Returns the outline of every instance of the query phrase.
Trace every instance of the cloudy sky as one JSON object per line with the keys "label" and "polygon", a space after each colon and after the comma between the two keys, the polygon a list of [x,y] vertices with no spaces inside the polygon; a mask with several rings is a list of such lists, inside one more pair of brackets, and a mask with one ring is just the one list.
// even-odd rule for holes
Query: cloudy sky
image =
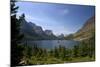
{"label": "cloudy sky", "polygon": [[48,3],[44,3],[28,2],[17,2],[16,5],[19,6],[18,13],[16,14],[21,15],[23,12],[25,15],[26,19],[28,22],[32,22],[36,24],[37,25],[41,26],[43,29],[44,30],[48,29],[53,31],[54,34],[58,35],[62,33],[66,35],[67,34],[73,33],[75,32],[82,27],[82,26],[86,21],[88,19],[94,15],[95,13],[95,7],[93,6],[88,6],[76,5],[60,4]]}

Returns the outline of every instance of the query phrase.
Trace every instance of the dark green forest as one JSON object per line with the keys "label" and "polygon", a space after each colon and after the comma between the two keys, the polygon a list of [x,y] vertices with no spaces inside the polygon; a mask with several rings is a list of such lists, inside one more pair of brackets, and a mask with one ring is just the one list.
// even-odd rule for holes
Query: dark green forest
{"label": "dark green forest", "polygon": [[[18,20],[17,16],[17,12],[19,7],[15,5],[16,1],[15,0],[11,0],[11,66],[15,66],[30,65],[34,65],[49,64],[67,63],[76,62],[94,61],[95,59],[95,32],[92,33],[92,37],[88,39],[82,41],[81,40],[79,44],[74,46],[74,47],[70,49],[63,47],[65,46],[59,45],[59,47],[55,47],[54,49],[48,50],[47,50],[43,48],[38,47],[37,44],[34,44],[34,47],[27,46],[29,45],[26,43],[23,44],[19,41],[23,40],[24,36],[24,34],[20,33],[20,25],[23,18],[25,17],[23,13],[21,16],[20,15]],[[69,38],[72,38],[70,35]]]}

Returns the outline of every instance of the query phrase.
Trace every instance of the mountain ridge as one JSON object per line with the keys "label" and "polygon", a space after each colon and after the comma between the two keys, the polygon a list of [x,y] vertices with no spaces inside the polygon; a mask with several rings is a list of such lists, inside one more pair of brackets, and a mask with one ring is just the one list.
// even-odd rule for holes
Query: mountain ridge
{"label": "mountain ridge", "polygon": [[74,35],[74,40],[84,40],[92,37],[93,33],[95,33],[95,16],[92,16],[92,17],[88,19],[82,27],[82,28],[77,31]]}
{"label": "mountain ridge", "polygon": [[[32,22],[27,22],[23,16],[21,19],[21,28],[20,26],[21,30],[20,31],[23,35],[24,33],[24,40],[45,40],[43,39],[48,40],[53,39],[57,39],[57,37],[53,34],[52,30],[46,30],[44,31],[41,26],[39,26]],[[48,31],[47,33],[45,32]]]}

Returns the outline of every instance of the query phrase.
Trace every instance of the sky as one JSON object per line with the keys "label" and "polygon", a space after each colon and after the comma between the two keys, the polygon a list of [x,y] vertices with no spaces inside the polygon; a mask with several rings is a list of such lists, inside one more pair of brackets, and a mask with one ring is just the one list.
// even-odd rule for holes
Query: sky
{"label": "sky", "polygon": [[16,5],[19,6],[18,12],[17,15],[19,15],[19,16],[24,13],[25,15],[25,17],[26,21],[35,23],[37,25],[42,27],[44,31],[45,30],[52,30],[55,35],[59,35],[63,33],[65,35],[66,35],[77,32],[89,18],[95,15],[95,7],[93,6],[80,5],[64,4],[52,3],[48,3],[32,2],[17,2]]}

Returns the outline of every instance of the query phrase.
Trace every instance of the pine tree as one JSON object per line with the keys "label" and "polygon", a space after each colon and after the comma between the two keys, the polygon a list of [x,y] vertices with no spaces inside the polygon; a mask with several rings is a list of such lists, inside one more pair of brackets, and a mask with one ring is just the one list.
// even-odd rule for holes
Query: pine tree
{"label": "pine tree", "polygon": [[21,61],[23,54],[22,55],[23,46],[19,45],[18,45],[20,40],[23,38],[23,35],[20,34],[20,21],[16,18],[16,14],[19,7],[17,6],[15,6],[15,2],[17,2],[15,0],[11,0],[11,9],[10,7],[11,11],[11,66],[14,66],[19,65],[20,60]]}
{"label": "pine tree", "polygon": [[77,45],[75,45],[73,49],[74,57],[78,57],[79,55],[79,46]]}
{"label": "pine tree", "polygon": [[54,51],[54,55],[57,59],[59,56],[59,54],[58,49],[59,48],[55,47]]}

